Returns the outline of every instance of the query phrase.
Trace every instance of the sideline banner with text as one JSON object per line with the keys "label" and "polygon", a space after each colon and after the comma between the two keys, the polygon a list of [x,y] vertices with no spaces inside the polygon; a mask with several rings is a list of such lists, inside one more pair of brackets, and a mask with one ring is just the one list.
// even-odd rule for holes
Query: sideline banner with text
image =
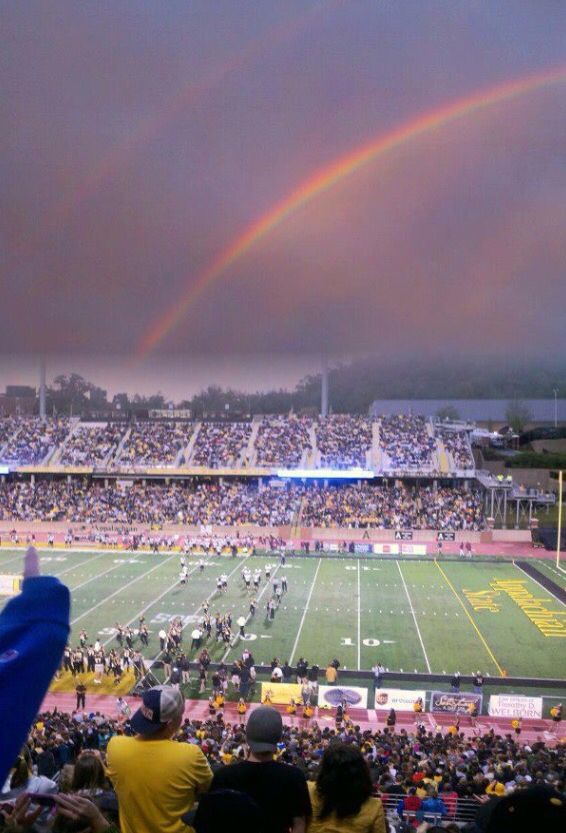
{"label": "sideline banner with text", "polygon": [[489,700],[488,712],[490,716],[496,716],[514,718],[542,718],[543,702],[542,697],[534,697],[515,695],[492,695]]}
{"label": "sideline banner with text", "polygon": [[318,690],[318,703],[319,707],[337,707],[344,699],[349,707],[366,709],[368,704],[368,691],[366,688],[350,686],[340,685],[331,686],[321,685]]}
{"label": "sideline banner with text", "polygon": [[470,714],[470,704],[475,704],[477,707],[478,715],[481,711],[482,703],[482,694],[462,692],[458,693],[433,691],[431,695],[431,711],[437,713],[460,714]]}
{"label": "sideline banner with text", "polygon": [[297,703],[302,702],[301,693],[301,686],[295,683],[284,683],[262,682],[261,687],[261,701],[263,703],[267,695],[273,704],[288,704],[293,700]]}
{"label": "sideline banner with text", "polygon": [[375,710],[388,710],[392,708],[399,711],[413,711],[413,706],[417,699],[421,698],[425,704],[426,691],[422,690],[396,689],[392,688],[382,688],[375,691]]}

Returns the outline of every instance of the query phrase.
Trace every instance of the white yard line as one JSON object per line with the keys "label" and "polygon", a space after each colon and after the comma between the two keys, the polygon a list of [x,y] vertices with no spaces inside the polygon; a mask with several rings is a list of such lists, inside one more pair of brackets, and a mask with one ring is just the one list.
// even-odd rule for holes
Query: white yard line
{"label": "white yard line", "polygon": [[396,561],[397,565],[410,607],[411,612],[416,629],[426,664],[428,672],[431,673],[431,669],[430,665],[416,616],[406,583],[400,567],[399,561]]}
{"label": "white yard line", "polygon": [[535,579],[532,576],[516,563],[514,561],[514,566],[519,570],[542,589],[551,599],[557,601],[560,605],[566,606],[563,601],[559,598],[555,596],[546,588]]}
{"label": "white yard line", "polygon": [[300,636],[304,623],[316,582],[319,570],[323,560],[319,557],[318,563],[307,600],[293,647],[289,660],[289,665],[292,665],[295,653],[299,642]]}
{"label": "white yard line", "polygon": [[546,564],[545,566],[562,579],[566,574],[566,570],[558,565],[558,566],[553,563],[551,564]]}
{"label": "white yard line", "polygon": [[73,625],[113,598],[132,585],[161,567],[175,557],[178,557],[177,552],[163,561],[161,561],[153,567],[133,579],[124,585],[121,586],[109,596],[106,597],[71,621],[71,625]]}
{"label": "white yard line", "polygon": [[360,571],[360,562],[358,558],[357,583],[358,617],[357,618],[357,666],[359,670],[361,666],[361,594]]}
{"label": "white yard line", "polygon": [[[78,562],[62,571],[54,576],[58,578],[59,577],[80,568],[86,565],[81,562]],[[88,559],[88,565],[100,559],[103,555],[108,554],[108,551],[101,554]],[[40,560],[40,567],[41,565],[41,558]]]}
{"label": "white yard line", "polygon": [[73,587],[69,587],[69,591],[74,592],[77,590],[111,572],[124,565],[119,564],[111,567],[102,573],[100,573],[88,579]]}
{"label": "white yard line", "polygon": [[21,552],[23,553],[17,553],[19,554],[15,556],[11,556],[5,560],[1,561],[0,563],[0,567],[4,568],[3,567],[13,562],[18,561],[22,562],[22,567],[23,565],[23,561],[24,551]]}
{"label": "white yard line", "polygon": [[[169,592],[180,584],[178,579],[167,588],[157,597],[151,601],[135,614],[125,625],[128,626],[141,616],[145,614],[149,609],[160,601]],[[228,579],[232,576],[250,556],[248,555],[236,565],[236,566],[228,575]],[[198,563],[188,572],[188,576],[192,575],[198,568]],[[108,645],[115,637],[114,633],[109,639],[104,642],[104,646]],[[159,651],[153,658],[151,662],[155,662],[163,652]],[[216,592],[215,587],[213,591],[207,598],[209,602]],[[201,606],[200,604],[194,611],[193,615],[196,615]],[[186,625],[182,625],[181,631],[185,629]]]}
{"label": "white yard line", "polygon": [[[256,601],[259,601],[267,589],[271,586],[272,580],[272,576],[275,576],[281,565],[279,562],[273,569],[269,580],[266,580],[266,584],[256,598]],[[240,634],[239,630],[235,637],[232,643],[228,646],[222,657],[221,662],[225,661],[230,652],[235,646],[240,639]],[[248,613],[246,620],[246,625],[251,618],[251,613]]]}

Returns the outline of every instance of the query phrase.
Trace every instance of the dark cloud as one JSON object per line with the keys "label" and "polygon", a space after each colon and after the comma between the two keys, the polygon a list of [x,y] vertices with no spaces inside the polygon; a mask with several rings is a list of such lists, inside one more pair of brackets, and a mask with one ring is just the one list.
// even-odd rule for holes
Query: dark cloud
{"label": "dark cloud", "polygon": [[[2,240],[0,351],[5,355],[29,352],[132,355],[148,329],[231,241],[314,170],[419,113],[489,85],[566,63],[566,5],[552,0],[470,3],[466,0],[323,2],[254,2],[82,3],[53,1],[4,4],[0,31],[1,145],[0,235]],[[348,178],[290,217],[230,268],[158,347],[161,354],[292,353],[447,350],[465,353],[477,347],[504,354],[522,348],[527,337],[540,351],[564,349],[566,187],[564,82],[484,112],[406,146]]]}

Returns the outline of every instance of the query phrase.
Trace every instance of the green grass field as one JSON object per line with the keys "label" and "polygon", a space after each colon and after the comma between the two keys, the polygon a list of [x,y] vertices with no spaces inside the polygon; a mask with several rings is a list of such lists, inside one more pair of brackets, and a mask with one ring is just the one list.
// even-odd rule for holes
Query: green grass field
{"label": "green grass field", "polygon": [[[510,562],[479,562],[475,563],[331,558],[288,558],[286,567],[277,567],[274,573],[287,576],[289,588],[273,623],[265,620],[265,606],[272,588],[264,579],[263,569],[269,559],[265,556],[248,558],[210,557],[202,574],[193,558],[189,560],[190,575],[187,586],[178,585],[179,553],[76,552],[61,550],[41,551],[42,571],[60,576],[72,590],[73,645],[83,627],[92,642],[97,638],[109,646],[114,644],[114,623],[135,624],[143,613],[152,633],[146,657],[153,658],[159,653],[158,630],[179,615],[185,624],[185,647],[189,646],[193,622],[201,619],[201,602],[209,597],[211,613],[231,611],[234,620],[248,614],[249,598],[240,575],[245,561],[262,569],[258,614],[247,624],[247,643],[258,663],[268,663],[274,655],[292,663],[302,655],[322,666],[336,656],[347,669],[369,669],[378,660],[391,670],[471,673],[479,668],[484,674],[566,679],[566,638],[546,637],[507,593],[489,596],[491,609],[473,609],[493,591],[492,582],[514,580],[563,619],[566,613],[564,606]],[[22,568],[23,550],[0,550],[0,574],[18,574]],[[211,641],[209,649],[213,658],[230,660],[241,654],[242,645],[239,639],[229,651]],[[536,565],[557,582],[565,580],[551,562],[536,561]],[[216,594],[215,579],[222,571],[230,575],[227,594]],[[472,605],[469,594],[479,593]]]}

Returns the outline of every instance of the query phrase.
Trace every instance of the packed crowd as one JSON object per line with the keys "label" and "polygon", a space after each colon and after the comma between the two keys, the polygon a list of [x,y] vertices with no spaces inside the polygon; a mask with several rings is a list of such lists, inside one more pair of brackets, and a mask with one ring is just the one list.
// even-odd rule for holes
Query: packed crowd
{"label": "packed crowd", "polygon": [[[246,716],[244,706],[236,723],[224,719],[222,704],[211,719],[200,721],[185,716],[183,699],[166,688],[145,693],[141,717],[124,698],[118,698],[115,715],[79,710],[69,715],[55,711],[40,713],[32,726],[27,743],[12,768],[2,796],[5,816],[10,817],[9,807],[26,795],[51,794],[56,807],[72,808],[82,820],[81,830],[131,830],[137,823],[143,832],[150,803],[142,797],[149,781],[154,803],[168,793],[169,802],[153,820],[153,832],[185,829],[171,815],[177,806],[191,807],[200,792],[200,809],[188,819],[199,833],[213,833],[226,827],[210,825],[211,815],[218,825],[221,812],[234,814],[229,829],[259,833],[306,829],[310,833],[385,833],[389,823],[393,830],[415,830],[418,823],[427,820],[433,830],[462,830],[462,818],[468,819],[464,830],[473,833],[532,828],[502,826],[501,812],[516,805],[524,823],[528,812],[537,811],[540,829],[558,833],[565,818],[564,791],[566,745],[549,748],[540,740],[526,747],[510,735],[497,735],[493,731],[469,740],[457,732],[435,733],[418,728],[410,732],[386,728],[362,731],[345,715],[333,725],[321,725],[311,717],[296,725],[284,725],[276,711],[265,706]],[[152,746],[153,762],[142,751],[148,748],[139,738],[152,737],[152,711],[146,711],[157,702],[169,706],[170,729],[165,735],[182,746],[172,771],[191,774],[187,788],[175,795],[157,774],[156,767],[164,767],[168,778],[172,752]],[[34,830],[76,830],[61,823],[62,810],[42,813]],[[126,753],[142,755],[141,770]],[[304,819],[304,826],[292,827],[294,819]],[[237,808],[234,793],[226,794],[225,789],[238,790]],[[103,822],[88,805],[93,802]],[[101,826],[84,826],[93,819]]]}
{"label": "packed crowd", "polygon": [[[2,451],[2,461],[9,463],[17,463],[21,465],[36,464],[40,463],[46,458],[47,454],[51,452],[64,441],[70,430],[70,421],[66,418],[52,419],[45,422],[37,418],[29,417],[18,419],[15,424],[15,431],[8,439]],[[10,427],[14,427],[13,419]]]}
{"label": "packed crowd", "polygon": [[388,457],[391,469],[425,469],[433,466],[436,447],[435,438],[429,433],[427,420],[423,417],[398,415],[397,416],[381,417],[380,426],[380,442],[382,450]]}
{"label": "packed crowd", "polygon": [[92,425],[86,424],[79,424],[67,441],[61,453],[60,461],[61,465],[101,465],[116,450],[128,427],[126,423],[105,423]]}
{"label": "packed crowd", "polygon": [[226,466],[233,466],[237,464],[248,443],[252,429],[252,422],[202,422],[196,440],[191,462],[194,465],[215,468]]}
{"label": "packed crowd", "polygon": [[280,465],[291,467],[298,467],[301,463],[305,451],[310,452],[312,449],[310,431],[313,423],[312,419],[292,416],[267,416],[262,419],[259,427],[255,445],[257,451],[256,464],[261,466]]}
{"label": "packed crowd", "polygon": [[40,480],[34,485],[29,482],[8,482],[0,486],[0,519],[16,521],[59,521],[97,523],[141,523],[151,525],[170,523],[194,525],[231,525],[247,523],[272,527],[290,524],[299,519],[302,526],[395,529],[436,529],[476,531],[485,528],[480,492],[456,487],[423,487],[360,485],[343,484],[326,486],[289,484],[260,486],[251,483],[235,482],[168,485],[135,483],[129,487],[117,485],[95,485],[87,481]]}
{"label": "packed crowd", "polygon": [[451,455],[457,469],[473,469],[475,465],[467,433],[460,431],[449,431],[445,429],[437,427],[437,433],[441,440],[445,448]]}
{"label": "packed crowd", "polygon": [[[475,468],[465,432],[450,431],[440,425],[435,428],[423,417],[398,415],[372,420],[364,416],[336,415],[316,419],[291,415],[264,416],[260,421],[252,448],[247,451],[255,423],[248,421],[202,421],[192,447],[188,449],[195,423],[163,420],[142,421],[132,424],[112,423],[92,425],[80,423],[68,437],[71,423],[67,419],[5,418],[0,420],[0,448],[2,461],[26,464],[41,463],[48,452],[65,441],[59,462],[65,465],[107,465],[110,469],[122,466],[153,467],[189,464],[213,468],[247,466],[253,460],[258,466],[315,467],[342,469],[369,465],[374,425],[378,425],[384,468],[431,471],[437,468],[437,439],[441,439],[456,469]],[[129,435],[121,447],[120,443],[129,428]],[[187,448],[189,459],[179,454]]]}
{"label": "packed crowd", "polygon": [[324,467],[338,468],[365,467],[367,463],[367,456],[372,444],[372,421],[364,416],[344,415],[334,415],[327,417],[320,417],[316,424],[317,447],[320,454],[320,465]]}
{"label": "packed crowd", "polygon": [[301,523],[306,526],[393,529],[418,529],[481,530],[484,525],[480,493],[459,488],[439,488],[435,491],[432,487],[376,486],[363,484],[334,486],[321,488],[311,487],[302,505]]}
{"label": "packed crowd", "polygon": [[178,456],[180,451],[188,445],[193,429],[192,424],[187,422],[166,421],[138,422],[132,426],[129,435],[120,451],[118,459],[118,464],[129,464],[137,466],[156,466],[173,464]]}
{"label": "packed crowd", "polygon": [[291,522],[299,506],[301,491],[299,487],[280,488],[273,486],[258,488],[257,484],[233,483],[204,483],[197,485],[161,485],[136,483],[130,487],[93,485],[85,481],[40,480],[33,486],[30,482],[0,483],[0,520],[36,520],[96,523],[137,523],[159,525],[167,522],[192,525],[228,525],[250,523],[266,526],[284,525]]}

